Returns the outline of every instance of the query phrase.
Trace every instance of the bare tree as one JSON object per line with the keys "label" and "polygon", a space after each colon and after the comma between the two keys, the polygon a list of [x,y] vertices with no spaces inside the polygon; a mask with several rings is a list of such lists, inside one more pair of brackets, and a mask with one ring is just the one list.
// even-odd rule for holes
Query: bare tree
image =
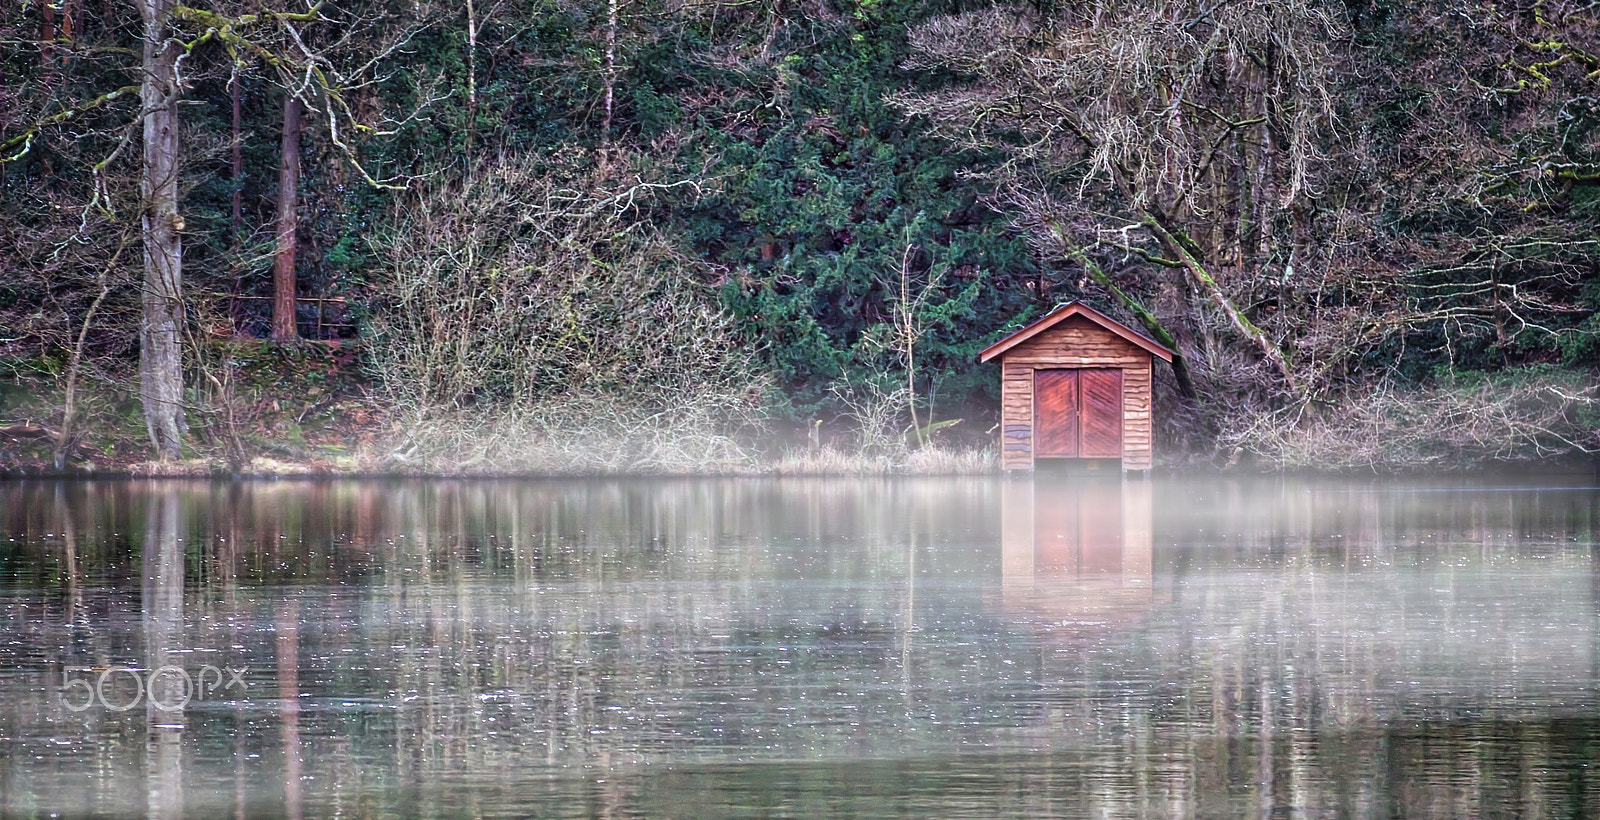
{"label": "bare tree", "polygon": [[[994,201],[1027,228],[1037,249],[1048,257],[1082,264],[1088,251],[1111,249],[1163,272],[1168,291],[1194,294],[1179,319],[1191,327],[1210,327],[1203,313],[1216,317],[1267,364],[1291,393],[1303,393],[1303,379],[1282,345],[1257,323],[1248,307],[1258,285],[1285,264],[1292,232],[1285,224],[1306,193],[1307,170],[1316,160],[1316,138],[1330,111],[1325,79],[1340,26],[1315,4],[1250,2],[1209,4],[1180,0],[1147,3],[1128,0],[1046,18],[1029,9],[1008,6],[937,19],[913,31],[911,69],[954,69],[970,79],[957,89],[897,95],[893,101],[960,145],[1002,151],[1007,160],[995,175]],[[1141,300],[1120,289],[1120,299],[1148,319]]]}
{"label": "bare tree", "polygon": [[695,182],[651,180],[610,150],[557,164],[548,159],[501,158],[461,175],[440,174],[431,186],[397,202],[394,232],[373,239],[389,260],[372,317],[368,361],[394,406],[404,410],[405,444],[396,450],[403,464],[455,469],[471,466],[525,469],[571,469],[579,463],[610,469],[659,469],[703,458],[705,468],[729,451],[728,431],[750,424],[762,408],[763,383],[708,286],[709,269],[673,246],[648,218],[656,197],[693,195]]}
{"label": "bare tree", "polygon": [[679,251],[642,216],[651,199],[665,191],[692,193],[694,184],[643,180],[621,163],[580,161],[542,169],[529,159],[503,158],[453,180],[446,174],[429,189],[397,201],[395,230],[373,240],[389,257],[389,270],[374,321],[373,365],[400,404],[426,412],[469,408],[478,403],[515,402],[582,392],[612,393],[654,403],[671,403],[677,389],[735,385],[745,378],[727,321],[699,280],[701,265]]}
{"label": "bare tree", "polygon": [[1179,387],[1211,408],[1226,447],[1282,452],[1297,428],[1305,436],[1383,414],[1363,412],[1365,394],[1392,386],[1402,357],[1455,363],[1459,346],[1488,342],[1507,364],[1518,340],[1543,335],[1547,351],[1577,312],[1578,284],[1599,246],[1580,214],[1583,187],[1595,181],[1593,80],[1600,48],[1591,14],[1576,4],[1428,3],[1396,8],[1381,25],[1404,49],[1361,47],[1351,26],[1362,25],[1362,12],[1313,2],[1110,1],[1043,14],[1031,6],[1003,6],[935,19],[913,30],[911,69],[953,73],[952,85],[891,98],[952,142],[1000,158],[980,171],[991,183],[990,203],[1011,216],[1045,261],[1084,272],[1077,290],[1105,294],[1181,355],[1173,364]]}
{"label": "bare tree", "polygon": [[[926,445],[933,432],[957,422],[953,420],[935,425],[932,415],[933,396],[928,397],[929,416],[925,425],[919,415],[918,406],[923,403],[917,382],[923,374],[919,370],[917,350],[930,322],[930,310],[939,294],[950,265],[940,260],[922,260],[924,252],[913,239],[915,228],[914,224],[906,227],[903,238],[904,245],[899,263],[895,268],[879,278],[879,286],[888,297],[891,330],[885,343],[900,357],[905,379],[902,396],[911,420],[910,438],[919,447]],[[877,337],[873,334],[867,334],[869,340]],[[933,379],[935,390],[938,381]]]}
{"label": "bare tree", "polygon": [[123,233],[114,252],[101,269],[97,278],[95,295],[84,314],[71,350],[69,359],[62,403],[61,421],[53,450],[53,462],[57,470],[63,469],[76,438],[75,424],[77,412],[77,389],[88,339],[94,320],[113,290],[113,278],[118,269],[121,258],[129,243],[128,233]]}
{"label": "bare tree", "polygon": [[[140,104],[107,154],[92,164],[93,189],[85,195],[87,210],[114,215],[120,200],[115,172],[121,157],[136,140],[141,143],[138,213],[144,266],[138,334],[140,342],[140,393],[147,431],[157,460],[180,459],[186,430],[183,338],[186,327],[180,178],[185,154],[178,105],[195,78],[183,73],[203,71],[202,61],[189,61],[203,46],[220,47],[233,57],[234,72],[250,58],[269,68],[286,92],[284,187],[288,204],[280,208],[279,235],[289,240],[276,257],[280,292],[289,292],[290,310],[280,310],[277,330],[283,335],[283,315],[292,336],[294,206],[297,200],[300,111],[316,110],[328,130],[329,141],[369,182],[382,185],[361,163],[351,133],[378,134],[379,130],[358,121],[345,96],[372,81],[381,62],[411,37],[421,21],[350,23],[328,49],[310,48],[298,28],[324,19],[320,5],[303,12],[262,11],[231,16],[173,0],[137,0],[131,6],[139,13],[138,85],[119,88],[62,108],[46,100],[30,119],[9,113],[0,119],[10,130],[0,142],[0,163],[16,162],[29,154],[48,133],[107,113],[137,93]],[[387,25],[377,38],[352,48],[351,37],[366,26]],[[85,50],[102,58],[123,58],[129,51],[114,45]],[[63,27],[78,11],[76,3],[64,9]]]}
{"label": "bare tree", "polygon": [[179,459],[186,427],[183,404],[182,334],[184,323],[182,292],[182,220],[178,208],[178,178],[180,154],[178,60],[184,49],[170,33],[174,0],[136,0],[144,26],[141,98],[143,125],[142,212],[145,270],[142,300],[140,390],[148,434],[158,460]]}

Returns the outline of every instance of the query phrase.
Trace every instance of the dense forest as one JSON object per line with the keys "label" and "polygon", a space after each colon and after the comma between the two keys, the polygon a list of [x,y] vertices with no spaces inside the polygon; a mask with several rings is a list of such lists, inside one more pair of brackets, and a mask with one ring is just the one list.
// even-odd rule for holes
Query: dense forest
{"label": "dense forest", "polygon": [[933,468],[992,441],[999,375],[976,359],[984,347],[1067,300],[1081,299],[1180,352],[1157,380],[1158,451],[1168,464],[1394,469],[1580,456],[1600,448],[1600,235],[1600,5],[1574,0],[1115,0],[1005,4],[956,0],[469,0],[463,5],[350,0],[297,5],[270,0],[25,0],[0,10],[0,461],[82,468],[145,462],[259,465],[264,457],[354,469],[529,471],[743,471],[825,452],[852,453],[884,468]]}

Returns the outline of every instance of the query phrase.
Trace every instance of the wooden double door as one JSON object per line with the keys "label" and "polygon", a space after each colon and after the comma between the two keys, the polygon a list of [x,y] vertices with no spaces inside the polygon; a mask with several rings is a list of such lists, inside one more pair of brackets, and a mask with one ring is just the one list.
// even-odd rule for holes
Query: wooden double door
{"label": "wooden double door", "polygon": [[1122,371],[1118,369],[1044,369],[1034,371],[1034,456],[1042,458],[1122,458],[1123,406]]}

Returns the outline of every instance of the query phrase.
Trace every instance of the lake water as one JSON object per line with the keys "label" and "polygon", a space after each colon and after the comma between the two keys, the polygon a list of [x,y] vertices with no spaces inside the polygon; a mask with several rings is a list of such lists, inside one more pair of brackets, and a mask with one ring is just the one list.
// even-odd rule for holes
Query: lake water
{"label": "lake water", "polygon": [[1061,479],[212,482],[98,481],[0,483],[0,812],[9,817],[1428,817],[1580,817],[1600,815],[1600,494],[1592,487],[1314,480],[1099,480]]}

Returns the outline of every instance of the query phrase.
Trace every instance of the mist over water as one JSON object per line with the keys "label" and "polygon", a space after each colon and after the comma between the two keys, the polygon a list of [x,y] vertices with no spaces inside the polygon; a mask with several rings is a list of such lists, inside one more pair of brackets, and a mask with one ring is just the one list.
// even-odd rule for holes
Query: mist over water
{"label": "mist over water", "polygon": [[1600,495],[1593,487],[1314,480],[1101,480],[1046,477],[941,479],[215,482],[16,482],[0,484],[0,812],[7,816],[231,817],[873,817],[1572,817],[1600,815]]}

